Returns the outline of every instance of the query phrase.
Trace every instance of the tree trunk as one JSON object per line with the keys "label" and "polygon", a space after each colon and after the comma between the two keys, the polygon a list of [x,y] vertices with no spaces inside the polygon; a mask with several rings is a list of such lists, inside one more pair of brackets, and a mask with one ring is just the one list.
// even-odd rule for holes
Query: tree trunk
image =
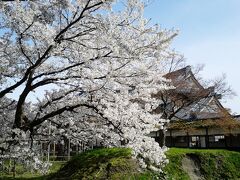
{"label": "tree trunk", "polygon": [[158,140],[160,147],[166,146],[165,145],[166,131],[164,129],[160,129],[162,130],[159,130],[159,135]]}

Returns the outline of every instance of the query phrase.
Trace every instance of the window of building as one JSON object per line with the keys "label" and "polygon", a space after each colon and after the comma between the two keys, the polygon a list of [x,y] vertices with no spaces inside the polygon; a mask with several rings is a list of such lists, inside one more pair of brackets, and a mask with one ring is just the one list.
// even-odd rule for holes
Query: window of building
{"label": "window of building", "polygon": [[183,136],[180,136],[176,137],[176,142],[182,143],[186,142],[185,139],[187,139]]}
{"label": "window of building", "polygon": [[209,142],[215,142],[215,140],[214,136],[209,136]]}
{"label": "window of building", "polygon": [[213,136],[209,136],[209,142],[218,142],[224,139],[224,135],[217,135]]}
{"label": "window of building", "polygon": [[194,143],[195,142],[199,140],[199,137],[197,136],[192,136],[191,139]]}
{"label": "window of building", "polygon": [[224,139],[224,135],[217,135],[219,136],[215,136],[215,142],[217,142],[223,139]]}
{"label": "window of building", "polygon": [[190,143],[190,147],[199,147],[200,143],[200,139],[199,136],[191,136],[191,137],[190,141],[191,139]]}

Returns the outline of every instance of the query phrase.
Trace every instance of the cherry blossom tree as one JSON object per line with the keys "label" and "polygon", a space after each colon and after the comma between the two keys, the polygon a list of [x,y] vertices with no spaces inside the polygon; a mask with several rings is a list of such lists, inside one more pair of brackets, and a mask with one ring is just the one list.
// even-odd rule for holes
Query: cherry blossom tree
{"label": "cherry blossom tree", "polygon": [[[87,141],[92,138],[99,138],[107,147],[116,146],[131,147],[134,155],[144,167],[156,170],[160,170],[166,159],[164,152],[167,148],[160,148],[154,140],[146,135],[152,131],[161,128],[167,120],[160,119],[160,115],[155,115],[151,113],[161,102],[150,95],[171,88],[162,76],[160,63],[172,53],[169,45],[177,32],[164,30],[157,25],[151,26],[143,16],[144,2],[137,0],[127,0],[120,3],[113,0],[40,0],[38,1],[17,1],[1,3],[0,28],[0,58],[1,62],[0,87],[0,119],[7,131],[1,135],[2,151],[16,157],[23,157],[20,152],[25,153],[33,152],[33,156],[36,156],[37,149],[33,139],[43,139],[51,128],[51,138],[57,138],[63,135],[75,139],[76,143],[80,141]],[[15,92],[15,101],[8,97]],[[45,91],[44,96],[40,95],[39,91]],[[112,10],[113,6],[119,10]],[[35,162],[40,163],[35,158]]]}

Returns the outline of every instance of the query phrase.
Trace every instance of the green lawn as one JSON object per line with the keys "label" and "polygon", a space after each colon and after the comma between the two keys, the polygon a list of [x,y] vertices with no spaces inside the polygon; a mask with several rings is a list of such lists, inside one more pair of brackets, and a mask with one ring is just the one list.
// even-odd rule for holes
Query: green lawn
{"label": "green lawn", "polygon": [[[0,179],[4,180],[7,179],[36,179],[36,180],[39,179],[39,180],[46,179],[46,176],[41,176],[43,175],[37,172],[34,172],[32,173],[23,169],[23,167],[19,165],[17,165],[16,170],[16,177],[14,178],[13,177],[12,173],[0,172]],[[52,166],[50,167],[49,174],[57,172],[66,162],[62,161],[52,161]]]}
{"label": "green lawn", "polygon": [[[16,179],[91,179],[104,179],[108,178],[113,179],[140,180],[152,180],[156,176],[150,172],[139,173],[138,166],[135,161],[131,157],[131,149],[113,148],[108,149],[99,149],[86,152],[74,157],[68,162],[54,161],[48,176],[42,176],[38,173],[22,172],[21,168],[18,166]],[[236,179],[240,179],[240,154],[239,152],[224,150],[203,150],[191,149],[171,148],[166,154],[169,160],[169,164],[164,169],[167,179],[182,180],[188,180],[190,179],[187,173],[183,171],[182,163],[182,159],[187,156],[194,156],[200,168],[201,173],[205,179],[218,180],[229,179],[233,180]],[[4,174],[0,174],[0,179],[13,179],[11,175]]]}

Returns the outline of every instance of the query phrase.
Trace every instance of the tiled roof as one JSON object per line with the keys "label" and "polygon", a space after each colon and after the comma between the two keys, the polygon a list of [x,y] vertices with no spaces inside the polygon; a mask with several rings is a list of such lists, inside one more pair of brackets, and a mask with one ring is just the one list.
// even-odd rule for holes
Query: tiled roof
{"label": "tiled roof", "polygon": [[187,74],[190,69],[191,71],[191,67],[189,66],[187,66],[183,68],[172,72],[168,73],[165,75],[164,76],[165,78],[170,79],[176,79],[181,76],[186,77]]}
{"label": "tiled roof", "polygon": [[194,88],[198,90],[204,90],[204,88],[198,81],[195,77],[191,70],[191,67],[189,66],[187,66],[183,68],[166,74],[164,77],[171,80],[174,86],[180,89],[185,89],[190,88],[188,87]]}
{"label": "tiled roof", "polygon": [[[181,109],[175,116],[179,118],[180,119],[190,119],[191,113],[193,113],[196,115],[197,119],[218,118],[222,116],[220,112],[224,110],[223,106],[221,104],[215,96],[214,87],[210,87],[205,89],[198,81],[195,77],[191,70],[191,66],[187,66],[183,68],[167,74],[164,77],[171,80],[173,84],[176,88],[174,91],[176,91],[176,93],[182,92],[189,96],[201,98],[196,102],[195,102],[188,106]],[[210,101],[213,101],[215,107],[211,109]],[[203,110],[205,106],[205,111],[203,111]]]}
{"label": "tiled roof", "polygon": [[235,119],[240,121],[240,115],[235,115],[233,116],[234,118]]}

